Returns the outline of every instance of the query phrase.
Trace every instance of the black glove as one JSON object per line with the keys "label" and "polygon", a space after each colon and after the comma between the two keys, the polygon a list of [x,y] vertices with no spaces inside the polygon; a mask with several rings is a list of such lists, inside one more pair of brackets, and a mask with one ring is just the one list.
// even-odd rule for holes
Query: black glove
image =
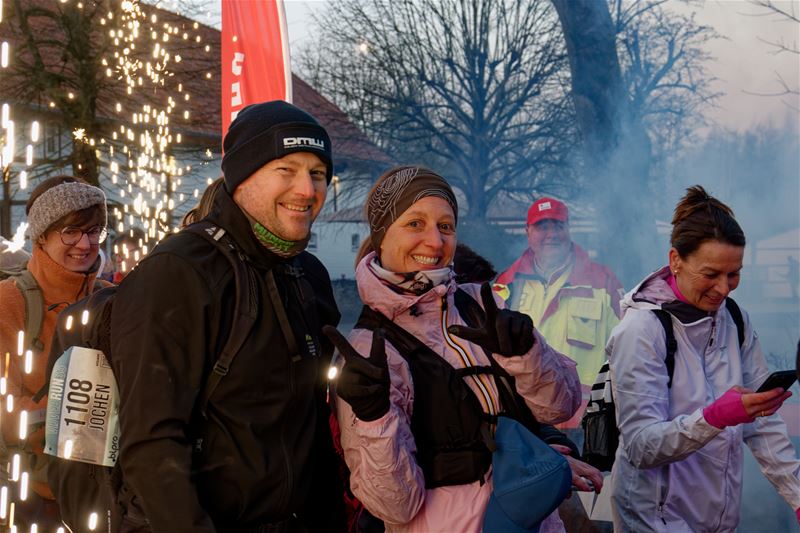
{"label": "black glove", "polygon": [[349,404],[357,418],[363,421],[371,421],[379,419],[389,411],[390,403],[390,380],[385,348],[385,341],[383,329],[377,329],[373,335],[372,344],[369,358],[362,357],[335,327],[327,325],[321,329],[345,359],[345,364],[337,381],[336,388],[337,395]]}
{"label": "black glove", "polygon": [[481,295],[485,316],[483,324],[478,328],[455,325],[448,326],[448,332],[476,344],[489,351],[504,356],[518,356],[527,353],[535,343],[534,328],[531,318],[525,314],[507,309],[498,310],[490,284],[486,281],[481,287]]}

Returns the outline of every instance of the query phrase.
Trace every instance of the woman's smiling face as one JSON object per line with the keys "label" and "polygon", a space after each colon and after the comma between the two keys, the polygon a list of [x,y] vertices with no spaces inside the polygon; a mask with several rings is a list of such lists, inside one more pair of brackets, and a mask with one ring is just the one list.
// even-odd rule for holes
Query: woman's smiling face
{"label": "woman's smiling face", "polygon": [[439,196],[426,196],[411,205],[388,229],[381,244],[380,261],[383,268],[396,273],[430,270],[447,267],[452,263],[457,243],[454,212],[449,203]]}
{"label": "woman's smiling face", "polygon": [[725,299],[739,284],[743,259],[744,247],[713,240],[703,242],[698,249],[685,258],[681,258],[676,249],[672,248],[669,253],[670,267],[675,276],[678,287],[690,304],[702,310],[710,312],[716,311],[722,304]]}

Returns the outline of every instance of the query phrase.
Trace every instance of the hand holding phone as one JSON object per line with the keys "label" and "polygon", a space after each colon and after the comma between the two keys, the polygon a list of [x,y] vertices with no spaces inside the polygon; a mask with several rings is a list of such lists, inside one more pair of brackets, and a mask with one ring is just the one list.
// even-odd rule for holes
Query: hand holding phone
{"label": "hand holding phone", "polygon": [[780,387],[785,391],[791,387],[797,379],[797,373],[793,370],[783,370],[774,372],[768,376],[764,383],[760,386],[756,392],[760,393]]}

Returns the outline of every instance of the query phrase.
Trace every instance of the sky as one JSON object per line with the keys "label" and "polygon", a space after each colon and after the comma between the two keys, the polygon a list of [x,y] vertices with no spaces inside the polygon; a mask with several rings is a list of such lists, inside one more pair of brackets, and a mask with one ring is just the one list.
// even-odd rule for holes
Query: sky
{"label": "sky", "polygon": [[[713,0],[705,2],[700,8],[672,0],[669,5],[676,10],[696,9],[697,23],[711,26],[726,39],[715,40],[708,44],[708,49],[716,59],[708,67],[710,72],[720,80],[718,87],[724,93],[717,108],[708,114],[715,122],[725,127],[739,131],[764,123],[782,124],[789,117],[797,124],[800,108],[800,98],[796,95],[792,97],[775,97],[761,96],[782,91],[778,78],[779,74],[793,87],[800,88],[800,56],[786,52],[775,54],[777,48],[769,43],[783,43],[796,49],[800,46],[800,24],[786,21],[774,15],[764,15],[765,10],[745,1],[735,0]],[[791,10],[800,18],[800,0],[776,2],[782,9]]]}
{"label": "sky", "polygon": [[[764,96],[782,92],[778,77],[782,77],[791,87],[800,88],[800,55],[785,52],[776,54],[776,47],[769,43],[782,43],[796,49],[800,46],[800,24],[787,21],[746,0],[714,0],[698,1],[668,0],[667,7],[682,12],[695,12],[697,23],[712,26],[723,38],[708,43],[708,50],[715,59],[708,66],[708,71],[718,79],[717,89],[723,93],[716,108],[707,111],[713,125],[741,132],[761,125],[781,125],[788,120],[800,129],[800,96]],[[296,50],[313,40],[313,27],[310,14],[324,9],[328,0],[284,0],[291,49]],[[205,13],[195,18],[218,27],[220,23],[220,1],[190,0],[198,4]],[[800,0],[775,0],[775,5],[800,17]],[[168,0],[162,4],[166,7],[178,0]]]}

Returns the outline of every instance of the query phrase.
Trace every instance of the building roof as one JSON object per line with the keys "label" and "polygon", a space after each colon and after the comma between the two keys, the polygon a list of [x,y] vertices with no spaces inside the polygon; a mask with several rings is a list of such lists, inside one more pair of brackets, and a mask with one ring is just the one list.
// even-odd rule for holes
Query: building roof
{"label": "building roof", "polygon": [[[147,16],[140,32],[138,53],[143,62],[150,60],[152,47],[147,38],[154,32],[161,39],[167,26],[171,29],[165,49],[174,57],[168,68],[175,74],[164,78],[164,86],[169,90],[157,92],[136,91],[127,96],[123,81],[103,77],[100,81],[103,86],[97,98],[97,114],[102,120],[130,122],[133,112],[140,111],[143,104],[152,103],[163,109],[169,95],[178,102],[170,122],[171,128],[197,143],[216,149],[221,148],[221,98],[220,31],[170,11],[146,4],[138,4]],[[293,74],[293,99],[295,104],[313,114],[330,133],[335,159],[343,163],[358,162],[387,164],[392,161],[387,154],[367,139],[344,112],[297,76]],[[34,58],[24,47],[24,34],[18,20],[7,6],[4,20],[0,27],[0,38],[9,42],[12,52],[12,64],[0,77],[0,96],[11,101],[26,90],[19,76],[14,76],[14,67]],[[65,60],[64,44],[67,40],[64,30],[48,16],[30,16],[27,21],[32,33],[40,39],[48,39],[40,47],[43,62],[54,70],[59,67],[76,68]],[[26,8],[38,7],[50,12],[66,9],[58,0],[25,0]],[[97,43],[107,37],[106,27],[100,24],[101,14],[95,14],[93,24],[92,40]],[[40,110],[47,112],[51,95],[41,95]],[[116,112],[116,102],[122,103],[122,112]],[[184,119],[183,110],[189,110],[189,119]],[[181,56],[181,62],[174,61],[176,54]],[[181,92],[177,90],[178,83],[182,83]],[[84,8],[89,13],[91,3]]]}

